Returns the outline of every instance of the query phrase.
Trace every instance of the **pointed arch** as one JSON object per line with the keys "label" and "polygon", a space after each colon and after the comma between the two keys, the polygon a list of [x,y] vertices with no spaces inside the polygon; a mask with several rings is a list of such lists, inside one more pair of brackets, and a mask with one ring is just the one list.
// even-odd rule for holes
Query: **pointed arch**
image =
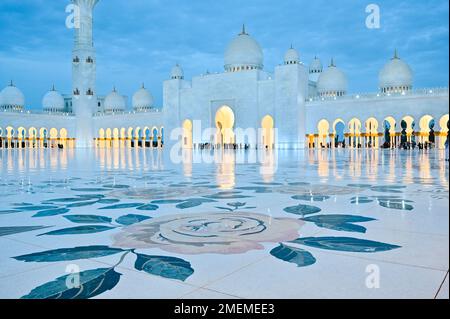
{"label": "pointed arch", "polygon": [[230,106],[224,105],[217,110],[215,117],[215,122],[217,130],[216,142],[221,145],[228,144],[233,144],[235,141],[234,131],[233,131],[235,123],[235,116],[233,111]]}
{"label": "pointed arch", "polygon": [[274,126],[275,126],[273,117],[271,115],[268,115],[264,116],[261,122],[262,133],[261,136],[261,142],[264,148],[271,149],[275,148],[275,137]]}
{"label": "pointed arch", "polygon": [[319,138],[318,136],[318,147],[323,148],[327,146],[330,126],[328,121],[325,119],[321,119],[323,120],[320,120],[317,126]]}
{"label": "pointed arch", "polygon": [[191,120],[189,119],[185,119],[182,124],[183,130],[182,143],[182,147],[186,149],[192,149],[193,145],[192,135],[193,125]]}

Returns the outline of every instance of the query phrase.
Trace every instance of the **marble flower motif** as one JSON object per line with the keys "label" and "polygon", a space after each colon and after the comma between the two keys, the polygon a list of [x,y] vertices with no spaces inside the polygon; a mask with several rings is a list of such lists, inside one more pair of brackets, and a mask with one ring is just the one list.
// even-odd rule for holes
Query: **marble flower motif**
{"label": "marble flower motif", "polygon": [[254,213],[244,213],[234,212],[232,213],[219,213],[187,214],[155,218],[124,228],[121,233],[116,235],[114,247],[143,249],[148,248],[159,248],[165,251],[183,254],[205,254],[209,253],[226,254],[238,254],[247,252],[251,250],[264,250],[262,243],[275,243],[289,241],[298,238],[300,229],[304,222],[290,218],[274,218],[270,216]]}

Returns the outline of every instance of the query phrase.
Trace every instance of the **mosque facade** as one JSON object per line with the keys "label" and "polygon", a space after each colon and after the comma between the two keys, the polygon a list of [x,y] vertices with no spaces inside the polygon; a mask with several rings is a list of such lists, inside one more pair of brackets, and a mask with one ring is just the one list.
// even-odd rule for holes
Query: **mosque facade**
{"label": "mosque facade", "polygon": [[[189,80],[185,78],[182,66],[176,65],[163,85],[163,108],[155,107],[151,92],[143,84],[132,96],[130,110],[127,105],[127,98],[115,88],[106,96],[98,94],[96,88],[96,55],[93,39],[93,12],[98,0],[72,0],[80,9],[80,26],[76,28],[72,53],[72,93],[63,95],[54,87],[43,96],[41,111],[27,110],[24,93],[12,82],[0,92],[0,148],[57,147],[100,147],[104,146],[157,148],[177,144],[185,148],[195,148],[206,143],[213,145],[247,145],[253,148],[267,148],[290,149],[336,147],[397,147],[405,139],[412,143],[432,142],[436,147],[443,148],[448,135],[448,88],[415,88],[412,68],[395,53],[380,71],[378,87],[368,94],[349,94],[347,76],[334,60],[325,68],[317,56],[308,66],[302,62],[298,51],[292,47],[288,49],[280,65],[271,72],[265,71],[263,50],[257,41],[243,28],[224,51],[224,72],[196,76]],[[180,127],[180,135],[170,133]]]}

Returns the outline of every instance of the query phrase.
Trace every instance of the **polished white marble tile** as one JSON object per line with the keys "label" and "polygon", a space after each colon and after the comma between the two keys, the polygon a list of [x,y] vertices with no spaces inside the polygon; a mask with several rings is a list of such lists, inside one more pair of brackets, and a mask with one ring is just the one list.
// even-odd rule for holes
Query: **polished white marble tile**
{"label": "polished white marble tile", "polygon": [[[227,277],[206,286],[206,287],[223,293],[235,295],[244,298],[286,298],[290,299],[305,298],[312,298],[316,299],[333,298],[365,299],[370,298],[433,298],[445,272],[440,271],[383,262],[376,262],[348,256],[339,255],[333,256],[327,253],[313,252],[318,262],[310,267],[300,268],[294,265],[269,257]],[[366,271],[371,264],[379,268],[379,288],[367,288],[366,281],[369,275]]]}

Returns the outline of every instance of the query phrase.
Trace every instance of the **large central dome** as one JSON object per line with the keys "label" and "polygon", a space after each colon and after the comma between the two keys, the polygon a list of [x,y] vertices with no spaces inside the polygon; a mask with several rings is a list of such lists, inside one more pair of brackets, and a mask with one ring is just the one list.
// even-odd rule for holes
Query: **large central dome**
{"label": "large central dome", "polygon": [[263,69],[263,62],[264,58],[262,49],[258,43],[250,35],[246,33],[244,26],[242,31],[236,38],[232,40],[225,52],[225,70],[228,72],[233,72],[257,69]]}

